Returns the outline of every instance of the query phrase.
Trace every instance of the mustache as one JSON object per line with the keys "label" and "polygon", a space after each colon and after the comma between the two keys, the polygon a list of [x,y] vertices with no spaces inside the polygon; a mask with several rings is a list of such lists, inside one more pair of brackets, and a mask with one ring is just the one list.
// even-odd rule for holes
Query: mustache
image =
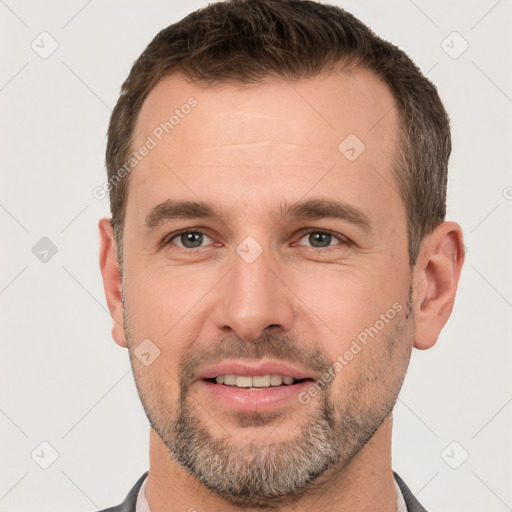
{"label": "mustache", "polygon": [[183,357],[179,365],[179,375],[182,383],[188,383],[193,379],[198,367],[205,364],[215,364],[226,359],[242,359],[246,361],[255,361],[263,359],[268,359],[290,364],[295,364],[311,370],[315,374],[324,374],[333,363],[324,352],[317,346],[313,347],[303,343],[299,343],[296,338],[281,334],[267,333],[248,342],[237,336],[221,337],[214,343],[201,346],[197,340],[192,344]]}

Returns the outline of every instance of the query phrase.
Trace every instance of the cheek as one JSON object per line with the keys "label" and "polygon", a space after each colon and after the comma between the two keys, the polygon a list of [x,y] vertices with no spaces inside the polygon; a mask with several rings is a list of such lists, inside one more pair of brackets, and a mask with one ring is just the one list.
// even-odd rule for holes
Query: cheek
{"label": "cheek", "polygon": [[395,316],[389,313],[388,324],[382,320],[365,329],[345,346],[343,354],[336,357],[337,365],[333,368],[338,371],[332,388],[333,400],[343,406],[352,407],[359,410],[360,414],[371,414],[377,412],[386,413],[393,404],[400,390],[410,357],[414,336],[414,324],[412,319],[405,319],[405,310]]}
{"label": "cheek", "polygon": [[180,387],[175,372],[169,371],[167,362],[164,363],[164,358],[159,358],[149,366],[145,366],[137,360],[133,360],[133,372],[139,396],[147,413],[153,421],[162,428],[165,428],[169,421],[177,415],[179,406]]}
{"label": "cheek", "polygon": [[[387,275],[384,279],[374,272],[352,268],[347,268],[337,271],[324,268],[307,274],[295,277],[295,283],[290,285],[302,300],[309,311],[310,318],[317,316],[337,342],[337,349],[342,350],[360,335],[364,337],[365,330],[371,328],[397,302],[402,301],[406,283],[400,283],[398,278]],[[392,310],[388,316],[395,316]]]}
{"label": "cheek", "polygon": [[139,337],[160,340],[167,345],[169,340],[191,339],[194,324],[190,323],[190,318],[215,281],[199,271],[195,272],[186,272],[179,269],[159,269],[130,274],[137,277],[126,280],[125,293],[126,302],[129,306],[129,310],[133,313],[131,317],[134,331]]}
{"label": "cheek", "polygon": [[406,309],[405,299],[408,282],[406,278],[392,277],[385,273],[381,275],[352,269],[348,269],[342,272],[335,272],[311,274],[306,278],[302,277],[300,288],[297,293],[307,306],[306,317],[308,321],[319,325],[318,335],[321,339],[329,359],[333,362],[332,371],[335,375],[332,392],[341,397],[348,388],[353,388],[353,392],[357,393],[356,387],[364,388],[364,393],[381,393],[382,381],[387,380],[393,389],[396,378],[401,374],[407,357],[404,351],[410,350],[410,333],[405,333],[404,317]]}

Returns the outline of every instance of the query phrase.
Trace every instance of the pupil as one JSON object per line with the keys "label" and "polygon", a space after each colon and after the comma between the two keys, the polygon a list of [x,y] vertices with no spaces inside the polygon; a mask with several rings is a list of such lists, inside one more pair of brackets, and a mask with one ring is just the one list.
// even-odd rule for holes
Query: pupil
{"label": "pupil", "polygon": [[189,232],[187,233],[183,233],[181,236],[181,241],[184,246],[184,247],[189,248],[199,247],[201,244],[203,235],[201,233],[193,232]]}
{"label": "pupil", "polygon": [[[309,237],[310,239],[310,243],[315,247],[324,247],[329,246],[331,239],[331,235],[327,233],[321,233],[317,232],[315,233],[311,233]],[[324,245],[323,242],[328,242]]]}

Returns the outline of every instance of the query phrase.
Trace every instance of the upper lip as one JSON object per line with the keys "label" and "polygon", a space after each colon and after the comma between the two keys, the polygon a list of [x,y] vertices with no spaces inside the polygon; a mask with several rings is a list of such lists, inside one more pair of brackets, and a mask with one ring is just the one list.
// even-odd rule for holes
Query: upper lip
{"label": "upper lip", "polygon": [[225,361],[209,367],[198,373],[197,380],[215,378],[220,375],[257,376],[270,374],[274,374],[293,377],[295,380],[302,379],[313,378],[312,373],[282,363],[269,361],[265,362],[260,362],[256,364],[251,364],[239,361]]}

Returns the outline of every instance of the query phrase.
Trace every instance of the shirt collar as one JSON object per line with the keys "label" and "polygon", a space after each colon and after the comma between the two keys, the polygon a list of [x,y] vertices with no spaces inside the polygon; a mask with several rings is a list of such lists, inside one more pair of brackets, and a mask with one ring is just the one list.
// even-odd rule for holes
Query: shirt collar
{"label": "shirt collar", "polygon": [[[145,491],[147,482],[147,476],[139,491],[136,504],[136,508],[135,512],[151,512],[149,504],[147,500]],[[407,512],[407,508],[402,492],[395,479],[394,478],[394,482],[397,500],[397,512]]]}
{"label": "shirt collar", "polygon": [[151,512],[151,510],[149,504],[147,500],[145,491],[148,477],[146,475],[146,477],[140,488],[137,499],[136,505],[135,512]]}

